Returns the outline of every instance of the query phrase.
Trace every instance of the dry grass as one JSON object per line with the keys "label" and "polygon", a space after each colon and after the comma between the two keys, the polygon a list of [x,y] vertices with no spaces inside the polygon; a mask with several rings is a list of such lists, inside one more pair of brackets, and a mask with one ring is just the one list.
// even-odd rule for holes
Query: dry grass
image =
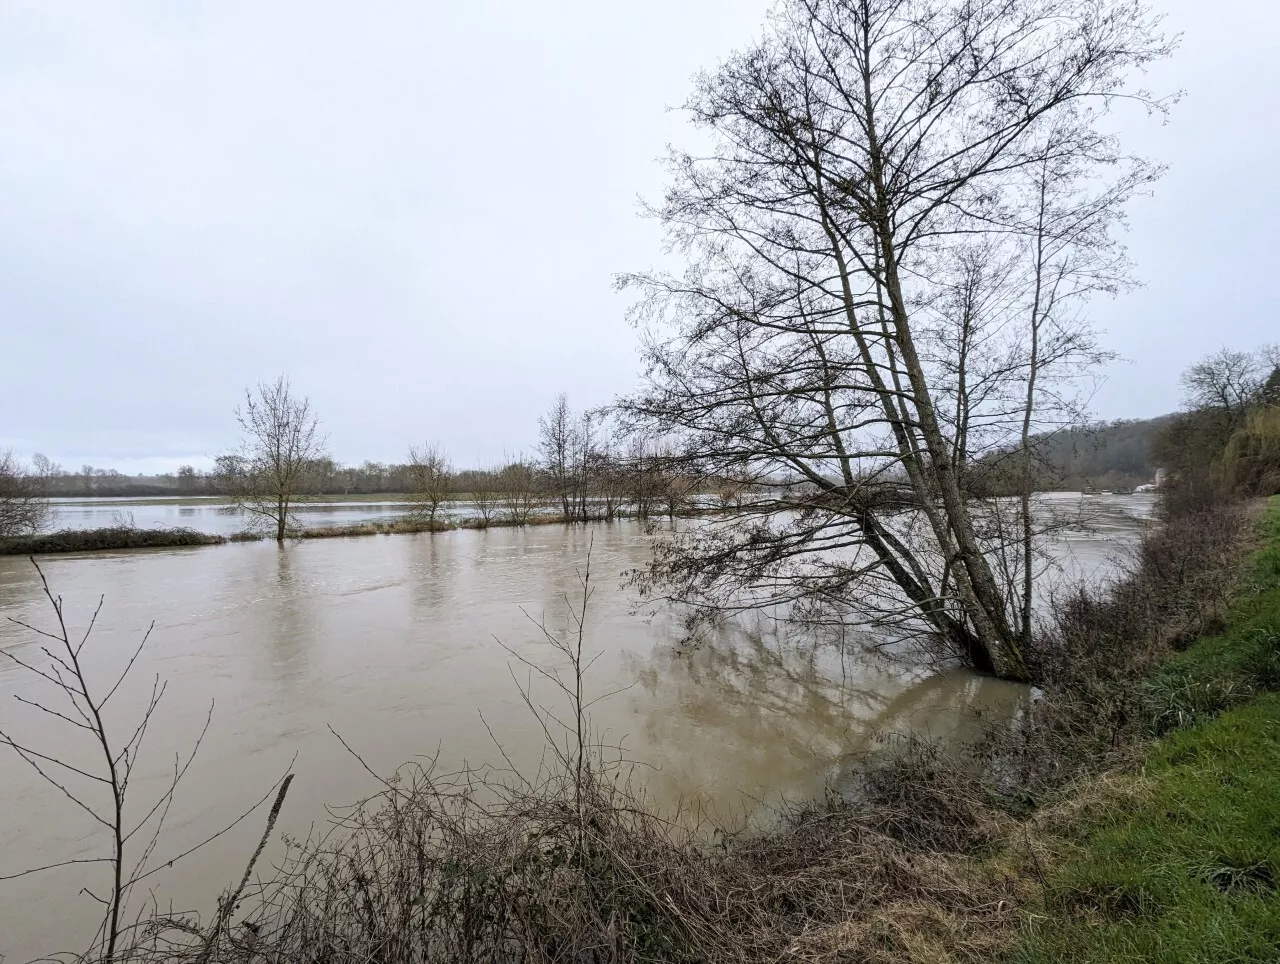
{"label": "dry grass", "polygon": [[908,961],[981,960],[1009,941],[1029,888],[1016,875],[992,875],[971,858],[932,853],[870,827],[862,810],[839,805],[797,816],[787,828],[720,849],[645,812],[614,768],[590,769],[583,783],[549,770],[536,782],[467,773],[440,774],[428,765],[403,769],[379,795],[344,813],[326,838],[294,842],[283,873],[245,900],[231,930],[210,937],[195,920],[156,920],[138,931],[126,959],[295,962],[638,961]]}

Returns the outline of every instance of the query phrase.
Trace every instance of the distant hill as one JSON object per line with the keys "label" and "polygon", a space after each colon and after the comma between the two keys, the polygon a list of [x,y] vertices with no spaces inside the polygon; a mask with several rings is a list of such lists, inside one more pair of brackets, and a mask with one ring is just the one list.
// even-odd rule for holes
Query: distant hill
{"label": "distant hill", "polygon": [[1049,487],[1061,490],[1108,489],[1130,489],[1142,484],[1152,482],[1157,468],[1150,455],[1151,441],[1154,435],[1172,421],[1174,415],[1163,415],[1152,419],[1112,421],[1066,431],[1042,438],[1040,451],[1052,477]]}

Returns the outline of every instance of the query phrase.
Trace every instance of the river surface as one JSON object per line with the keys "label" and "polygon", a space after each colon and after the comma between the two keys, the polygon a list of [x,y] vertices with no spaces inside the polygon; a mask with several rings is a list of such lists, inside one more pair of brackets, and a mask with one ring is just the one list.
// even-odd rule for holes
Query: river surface
{"label": "river surface", "polygon": [[[502,645],[543,666],[554,662],[537,622],[562,635],[572,629],[567,601],[581,600],[580,576],[590,550],[593,594],[586,616],[586,652],[600,654],[586,681],[588,696],[620,691],[592,708],[594,728],[639,764],[652,803],[666,810],[684,806],[730,823],[765,819],[782,800],[812,800],[865,747],[871,730],[911,730],[946,737],[971,727],[975,710],[1009,712],[1023,688],[957,671],[939,672],[866,658],[733,623],[695,647],[687,647],[672,613],[639,614],[621,575],[649,560],[652,540],[635,522],[304,541],[280,547],[268,542],[186,549],[44,557],[40,565],[64,605],[71,632],[83,632],[101,595],[106,601],[83,654],[92,680],[109,687],[153,620],[155,629],[127,681],[109,706],[108,725],[127,736],[157,676],[167,684],[129,793],[140,816],[166,784],[176,754],[189,750],[213,705],[208,734],[173,804],[157,856],[174,855],[236,817],[291,768],[296,775],[278,829],[298,834],[326,820],[325,804],[349,804],[377,786],[329,730],[330,726],[379,773],[419,755],[438,753],[446,763],[501,761],[494,740],[518,767],[533,770],[544,754],[543,736],[517,690],[529,677]],[[0,877],[42,863],[99,856],[106,851],[101,828],[0,746]],[[105,878],[90,864],[0,883],[0,955],[15,963],[45,952],[82,948],[95,920],[93,900],[77,891]],[[220,840],[150,879],[166,905],[211,913],[217,892],[240,873],[262,827],[261,812]],[[1073,574],[1099,579],[1152,510],[1149,497],[1091,499],[1100,512],[1093,529],[1066,532],[1058,552]],[[36,715],[12,696],[37,697],[31,678],[7,661],[0,661],[0,727],[52,756],[90,765],[72,725]],[[23,558],[0,557],[0,613],[49,629],[52,615],[35,569]],[[32,633],[0,618],[0,649],[39,663],[39,643]],[[556,693],[533,681],[534,702],[557,708]]]}

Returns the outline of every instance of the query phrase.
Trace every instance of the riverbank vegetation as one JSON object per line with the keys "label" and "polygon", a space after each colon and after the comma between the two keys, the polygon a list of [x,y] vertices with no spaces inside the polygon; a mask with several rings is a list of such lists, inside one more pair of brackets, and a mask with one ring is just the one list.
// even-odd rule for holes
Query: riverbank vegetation
{"label": "riverbank vegetation", "polygon": [[1236,493],[1269,494],[1280,490],[1280,346],[1272,345],[1245,352],[1222,349],[1190,367],[1183,375],[1186,406],[1156,438],[1153,445],[1157,457],[1180,482],[1170,493],[1189,503],[1208,503]]}
{"label": "riverbank vegetation", "polygon": [[1246,574],[1243,592],[1215,634],[1203,637],[1147,674],[1141,684],[1142,725],[1164,738],[1143,751],[1141,767],[1118,778],[1119,798],[1098,810],[1060,839],[1055,864],[1042,882],[1042,914],[1029,916],[1012,959],[1023,963],[1130,961],[1272,961],[1280,944],[1280,906],[1276,901],[1280,862],[1276,817],[1280,806],[1280,499],[1272,499],[1263,527],[1263,545]]}
{"label": "riverbank vegetation", "polygon": [[27,468],[9,451],[0,452],[0,539],[37,532],[46,525],[49,514],[47,496],[48,478],[41,465],[32,470]]}

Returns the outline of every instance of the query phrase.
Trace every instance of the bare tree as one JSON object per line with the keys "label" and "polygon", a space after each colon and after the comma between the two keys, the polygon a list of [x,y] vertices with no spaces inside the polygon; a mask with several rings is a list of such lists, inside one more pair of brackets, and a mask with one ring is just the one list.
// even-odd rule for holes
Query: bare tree
{"label": "bare tree", "polygon": [[657,455],[657,472],[658,488],[665,512],[669,518],[674,518],[690,507],[692,498],[698,488],[698,481],[690,471],[691,466],[674,451],[667,451]]}
{"label": "bare tree", "polygon": [[590,411],[577,413],[572,410],[565,394],[560,393],[547,413],[539,418],[541,467],[549,484],[552,496],[560,502],[562,513],[566,521],[586,521],[589,515],[593,468],[599,461],[596,449],[603,413]]}
{"label": "bare tree", "polygon": [[244,405],[235,412],[244,436],[239,450],[218,458],[218,480],[221,488],[235,504],[256,519],[274,529],[276,540],[282,543],[294,524],[293,513],[297,504],[316,485],[316,465],[327,456],[327,438],[320,432],[319,422],[308,398],[296,396],[285,376],[280,376],[273,384],[260,383],[255,390],[246,390]]}
{"label": "bare tree", "polygon": [[440,507],[452,494],[453,470],[446,453],[438,443],[428,442],[420,446],[411,446],[408,465],[411,489],[409,495],[416,514],[426,519],[428,525],[434,526]]}
{"label": "bare tree", "polygon": [[498,474],[499,495],[508,518],[513,524],[520,525],[527,524],[537,505],[537,481],[535,467],[523,455],[514,458],[508,457],[505,465]]}
{"label": "bare tree", "polygon": [[1190,409],[1217,409],[1225,415],[1228,423],[1234,428],[1243,418],[1246,410],[1256,399],[1271,372],[1277,367],[1276,350],[1270,345],[1251,352],[1235,351],[1225,347],[1189,367],[1181,377],[1186,407]]}
{"label": "bare tree", "polygon": [[576,463],[579,445],[577,420],[569,406],[566,393],[559,393],[548,412],[539,418],[540,448],[543,469],[548,477],[554,497],[559,500],[563,517],[567,520],[575,519],[577,505],[576,492],[577,467]]}
{"label": "bare tree", "polygon": [[607,435],[604,441],[588,453],[585,466],[587,481],[586,489],[598,502],[600,513],[606,521],[611,521],[616,517],[626,497],[626,479],[618,458]]}
{"label": "bare tree", "polygon": [[0,538],[32,534],[41,530],[48,522],[50,512],[47,494],[50,471],[47,460],[33,471],[28,469],[9,451],[0,452]]}
{"label": "bare tree", "polygon": [[623,478],[624,497],[629,502],[638,518],[648,520],[662,494],[662,485],[656,466],[656,456],[654,447],[641,433],[634,433],[628,438],[625,454],[622,458],[620,468]]}
{"label": "bare tree", "polygon": [[[1157,177],[1159,169],[1126,155],[1099,121],[1119,97],[1162,110],[1163,102],[1127,87],[1128,75],[1171,50],[1141,0],[784,0],[756,45],[700,78],[687,110],[711,138],[709,151],[672,157],[670,188],[656,213],[691,264],[683,275],[639,274],[622,279],[643,292],[635,318],[646,330],[649,386],[622,407],[632,423],[658,436],[677,435],[695,477],[738,477],[766,493],[720,523],[685,532],[661,549],[643,587],[713,612],[780,603],[807,619],[877,623],[933,642],[981,669],[1012,678],[1024,677],[1025,579],[1002,580],[990,557],[1010,540],[1025,545],[1023,526],[989,526],[967,480],[972,462],[987,452],[1028,450],[1054,370],[1045,344],[1031,345],[1055,323],[1070,328],[1065,310],[1036,308],[1062,270],[1078,300],[1118,284],[1124,268],[1111,234],[1127,198]],[[962,297],[975,264],[986,264],[982,299]],[[1059,359],[1069,372],[1082,354],[1066,350]],[[1037,233],[1059,252],[1036,255]]]}
{"label": "bare tree", "polygon": [[598,429],[603,418],[599,413],[588,410],[577,416],[572,455],[574,506],[574,518],[585,523],[590,518],[592,499],[595,495],[592,471],[597,462]]}
{"label": "bare tree", "polygon": [[475,509],[477,517],[482,527],[488,527],[499,510],[500,494],[499,469],[492,467],[471,472],[468,488],[472,504]]}

